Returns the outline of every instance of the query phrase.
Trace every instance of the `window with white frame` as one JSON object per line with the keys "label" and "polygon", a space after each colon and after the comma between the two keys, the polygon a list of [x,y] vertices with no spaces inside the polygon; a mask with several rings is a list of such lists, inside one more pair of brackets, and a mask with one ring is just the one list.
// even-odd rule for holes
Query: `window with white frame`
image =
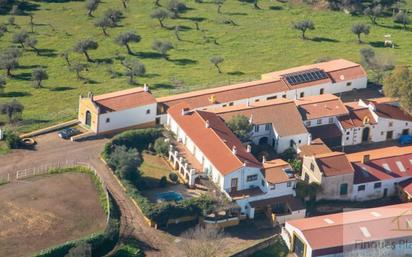
{"label": "window with white frame", "polygon": [[255,175],[251,175],[247,176],[247,182],[249,182],[256,181],[258,177],[258,176],[256,173]]}
{"label": "window with white frame", "polygon": [[318,125],[322,124],[322,119],[318,119],[317,122]]}
{"label": "window with white frame", "polygon": [[254,130],[256,133],[259,132],[259,125],[255,125],[254,128]]}
{"label": "window with white frame", "polygon": [[266,124],[265,126],[265,130],[268,131],[270,130],[271,126],[271,124]]}

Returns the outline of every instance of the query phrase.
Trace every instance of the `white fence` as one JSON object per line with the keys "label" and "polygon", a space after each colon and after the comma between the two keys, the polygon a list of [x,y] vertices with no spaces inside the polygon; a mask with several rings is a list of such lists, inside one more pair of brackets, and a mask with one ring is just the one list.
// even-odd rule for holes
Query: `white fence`
{"label": "white fence", "polygon": [[[103,180],[95,168],[91,165],[87,163],[73,160],[60,161],[62,162],[51,163],[28,169],[20,170],[16,172],[16,180],[21,180],[32,177],[49,173],[51,169],[63,168],[84,167],[90,169],[93,173],[98,179],[105,193],[107,203],[108,210],[106,223],[108,223],[110,218],[110,203],[109,194],[106,186]],[[8,174],[8,183],[10,180],[10,174]],[[0,178],[0,184],[1,182],[1,176]]]}

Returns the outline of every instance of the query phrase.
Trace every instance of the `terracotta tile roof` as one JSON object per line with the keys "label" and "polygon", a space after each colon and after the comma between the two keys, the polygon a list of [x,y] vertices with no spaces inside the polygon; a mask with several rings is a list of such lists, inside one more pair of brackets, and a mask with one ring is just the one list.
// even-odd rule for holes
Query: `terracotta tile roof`
{"label": "terracotta tile roof", "polygon": [[372,113],[368,107],[359,106],[358,104],[354,104],[350,103],[351,104],[345,104],[348,110],[349,110],[349,114],[338,118],[340,123],[344,129],[347,129],[357,127],[364,127],[365,123],[364,125],[365,116],[368,121],[368,124],[375,124],[377,123]]}
{"label": "terracotta tile roof", "polygon": [[375,112],[378,116],[383,118],[399,120],[412,121],[412,116],[406,112],[404,111],[398,106],[393,105],[389,104],[376,104],[375,107]]}
{"label": "terracotta tile roof", "polygon": [[259,187],[256,187],[252,188],[235,191],[229,192],[230,197],[234,200],[238,200],[241,199],[265,194]]}
{"label": "terracotta tile roof", "polygon": [[253,201],[250,202],[251,207],[254,208],[265,207],[269,205],[273,206],[279,204],[284,204],[288,205],[291,210],[291,211],[304,210],[305,206],[300,199],[297,198],[292,195],[284,195],[286,196],[275,197],[261,200]]}
{"label": "terracotta tile roof", "polygon": [[156,99],[149,92],[145,92],[143,88],[139,87],[140,88],[134,88],[115,92],[96,96],[93,97],[93,101],[96,102],[101,109],[102,112],[108,112],[119,111],[123,110],[156,103]]}
{"label": "terracotta tile roof", "polygon": [[[242,99],[259,96],[272,94],[280,92],[284,92],[288,90],[288,86],[279,80],[259,80],[250,82],[202,90],[185,93],[176,95],[157,98],[158,102],[169,107],[182,102],[186,102],[192,106],[192,108],[198,108],[221,103],[230,102]],[[210,101],[211,97],[215,99],[215,103]]]}
{"label": "terracotta tile roof", "polygon": [[[184,101],[188,103],[194,108],[198,108],[208,106],[214,104],[209,100],[213,96],[216,104],[234,101],[247,98],[283,92],[301,87],[307,87],[324,83],[330,82],[338,77],[344,76],[344,80],[349,80],[361,77],[366,77],[367,75],[363,68],[358,64],[343,59],[333,60],[333,61],[309,65],[292,68],[267,74],[263,74],[261,80],[214,88],[190,92],[171,96],[161,97],[157,99],[159,103],[166,105],[168,107]],[[308,70],[317,68],[320,69],[328,73],[330,78],[301,84],[292,86],[287,83],[282,79],[282,75],[289,73]]]}
{"label": "terracotta tile roof", "polygon": [[309,133],[312,135],[312,138],[316,139],[320,138],[325,140],[329,138],[334,138],[341,137],[342,135],[342,133],[338,127],[334,124],[326,124],[328,125],[324,125],[312,127],[308,128]]}
{"label": "terracotta tile roof", "polygon": [[394,103],[399,101],[400,100],[396,98],[386,97],[380,97],[378,98],[370,98],[365,100],[361,100],[364,101],[366,103],[380,104],[387,103]]}
{"label": "terracotta tile roof", "polygon": [[388,152],[387,157],[376,159],[377,158],[367,161],[366,163],[360,162],[351,162],[355,170],[354,184],[358,184],[376,181],[380,181],[394,179],[402,177],[412,177],[412,152],[408,154],[391,156],[391,152]]}
{"label": "terracotta tile roof", "polygon": [[295,100],[295,102],[302,116],[303,120],[309,120],[318,119],[324,117],[336,116],[347,115],[348,111],[343,103],[340,98],[334,95],[328,94],[322,94],[324,95],[311,96],[305,97]]}
{"label": "terracotta tile roof", "polygon": [[[184,115],[182,115],[182,108],[192,109],[187,103],[182,103],[171,107],[168,111],[169,114],[206,157],[216,168],[222,175],[226,175],[241,168],[244,164],[249,167],[254,167],[261,168],[260,162],[250,153],[246,149],[235,135],[230,130],[225,124],[223,120],[216,115],[217,114],[201,111],[189,111]],[[236,146],[237,154],[233,154],[232,149]],[[205,126],[208,121],[209,127]]]}
{"label": "terracotta tile roof", "polygon": [[294,179],[294,174],[290,177],[285,171],[285,169],[288,169],[292,171],[290,164],[286,162],[281,159],[273,159],[275,160],[266,161],[263,165],[264,174],[265,178],[269,183],[274,184],[284,183],[292,179]]}
{"label": "terracotta tile roof", "polygon": [[331,153],[327,153],[316,155],[315,156],[315,161],[321,172],[325,174],[325,176],[334,176],[353,173],[354,171],[345,154],[346,153],[336,152],[329,152]]}
{"label": "terracotta tile roof", "polygon": [[236,115],[243,115],[249,118],[252,117],[253,124],[272,124],[276,131],[281,136],[288,136],[308,133],[304,125],[301,117],[293,101],[284,99],[275,99],[277,100],[264,101],[252,103],[248,105],[245,104],[233,106],[223,107],[216,109],[211,109],[210,111],[218,114],[222,118],[227,121]]}
{"label": "terracotta tile roof", "polygon": [[318,155],[320,154],[332,152],[332,151],[320,138],[316,138],[318,139],[313,140],[310,145],[303,145],[299,146],[299,154],[301,157],[308,156]]}
{"label": "terracotta tile roof", "polygon": [[313,250],[324,249],[354,245],[361,242],[373,242],[407,237],[411,237],[411,231],[408,225],[408,220],[412,220],[412,202],[403,204],[393,205],[375,208],[364,209],[357,211],[353,211],[341,213],[287,221],[287,223],[301,232]]}

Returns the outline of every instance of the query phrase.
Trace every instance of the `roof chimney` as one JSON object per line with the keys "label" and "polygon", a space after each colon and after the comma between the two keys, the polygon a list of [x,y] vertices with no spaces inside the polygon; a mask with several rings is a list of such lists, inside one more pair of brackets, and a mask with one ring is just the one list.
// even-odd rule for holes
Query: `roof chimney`
{"label": "roof chimney", "polygon": [[249,119],[249,123],[252,124],[253,122],[253,114],[251,114]]}
{"label": "roof chimney", "polygon": [[264,154],[262,158],[262,163],[264,164],[266,161],[266,156]]}
{"label": "roof chimney", "polygon": [[146,84],[145,83],[143,88],[144,92],[149,92],[149,86]]}
{"label": "roof chimney", "polygon": [[251,100],[247,99],[246,106],[249,107],[250,105],[250,101]]}
{"label": "roof chimney", "polygon": [[208,128],[210,127],[210,123],[209,120],[206,120],[205,123],[205,127]]}
{"label": "roof chimney", "polygon": [[237,150],[236,146],[233,146],[232,148],[232,152],[235,156],[237,154]]}
{"label": "roof chimney", "polygon": [[247,145],[247,152],[250,153],[252,149],[251,145],[249,145],[251,144]]}
{"label": "roof chimney", "polygon": [[186,115],[188,113],[189,109],[190,108],[182,108],[182,116]]}
{"label": "roof chimney", "polygon": [[362,163],[365,164],[369,163],[370,159],[370,155],[369,154],[365,154],[362,159]]}

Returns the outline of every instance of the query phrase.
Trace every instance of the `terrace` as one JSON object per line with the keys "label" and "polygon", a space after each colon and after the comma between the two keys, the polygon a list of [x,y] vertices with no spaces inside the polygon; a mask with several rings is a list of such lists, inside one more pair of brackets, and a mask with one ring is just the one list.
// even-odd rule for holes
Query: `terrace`
{"label": "terrace", "polygon": [[202,166],[183,144],[177,142],[175,146],[171,145],[170,146],[168,159],[172,166],[186,183],[188,183],[189,187],[194,187],[196,182],[195,180],[200,177],[201,174],[203,174],[202,170]]}

